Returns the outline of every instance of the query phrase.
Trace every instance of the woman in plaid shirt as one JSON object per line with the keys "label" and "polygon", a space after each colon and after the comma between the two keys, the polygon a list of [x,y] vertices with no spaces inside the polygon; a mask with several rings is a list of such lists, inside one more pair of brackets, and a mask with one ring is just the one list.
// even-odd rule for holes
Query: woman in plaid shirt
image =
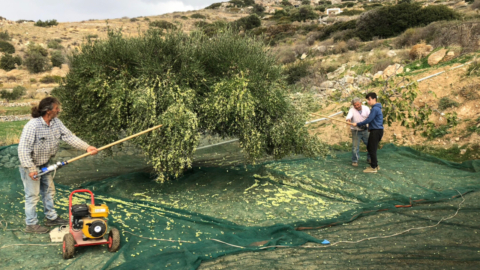
{"label": "woman in plaid shirt", "polygon": [[21,165],[20,170],[21,177],[24,185],[25,193],[26,232],[33,233],[48,233],[49,229],[38,224],[38,220],[36,212],[36,206],[41,193],[44,206],[44,212],[46,217],[45,226],[65,225],[68,221],[59,217],[56,212],[54,206],[54,201],[55,189],[52,174],[45,174],[37,179],[38,171],[41,167],[47,166],[50,159],[56,154],[61,139],[76,148],[84,150],[95,156],[97,149],[78,138],[70,130],[69,131],[57,117],[60,112],[60,103],[55,97],[48,97],[41,100],[38,106],[32,108],[32,119],[24,127],[20,140],[18,150],[18,154]]}

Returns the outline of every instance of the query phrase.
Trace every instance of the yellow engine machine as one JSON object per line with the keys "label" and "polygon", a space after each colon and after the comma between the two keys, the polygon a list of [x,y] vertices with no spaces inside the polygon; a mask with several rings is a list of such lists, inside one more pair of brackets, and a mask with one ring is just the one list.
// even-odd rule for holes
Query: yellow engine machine
{"label": "yellow engine machine", "polygon": [[[64,235],[63,242],[63,257],[66,259],[72,258],[76,247],[84,246],[101,245],[106,244],[109,251],[114,252],[118,250],[120,245],[120,236],[119,231],[115,228],[111,229],[106,240],[104,237],[108,229],[108,224],[106,219],[108,216],[109,210],[106,204],[95,204],[93,194],[90,190],[83,189],[74,191],[70,194],[69,203],[69,217],[70,221],[69,226],[69,233]],[[72,205],[72,198],[74,193],[78,193],[81,192],[86,192],[91,194],[91,204],[82,204]]]}
{"label": "yellow engine machine", "polygon": [[78,205],[73,205],[72,207],[73,225],[72,223],[73,230],[80,230],[83,232],[84,238],[94,239],[103,237],[107,231],[108,227],[106,220],[104,219],[108,217],[108,207],[104,204],[94,204],[96,205],[88,204],[80,204]]}

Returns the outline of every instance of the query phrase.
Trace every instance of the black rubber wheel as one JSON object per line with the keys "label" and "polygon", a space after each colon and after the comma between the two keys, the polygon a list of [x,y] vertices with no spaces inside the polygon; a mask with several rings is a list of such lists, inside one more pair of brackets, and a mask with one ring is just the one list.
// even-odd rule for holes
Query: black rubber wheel
{"label": "black rubber wheel", "polygon": [[73,235],[71,233],[67,233],[69,234],[64,235],[63,242],[63,258],[65,259],[69,259],[73,257],[74,256],[75,248],[75,243]]}
{"label": "black rubber wheel", "polygon": [[120,246],[120,234],[117,228],[112,228],[109,233],[108,238],[109,243],[108,246],[108,250],[111,252],[117,252]]}

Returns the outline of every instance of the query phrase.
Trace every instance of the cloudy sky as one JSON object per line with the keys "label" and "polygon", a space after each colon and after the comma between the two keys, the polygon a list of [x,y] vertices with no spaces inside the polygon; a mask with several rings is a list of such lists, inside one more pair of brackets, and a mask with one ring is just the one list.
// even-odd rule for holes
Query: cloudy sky
{"label": "cloudy sky", "polygon": [[0,0],[0,16],[16,21],[20,19],[35,20],[48,20],[55,19],[60,22],[70,22],[94,19],[107,19],[120,18],[125,16],[130,17],[157,15],[179,11],[184,11],[201,9],[213,3],[228,0]]}

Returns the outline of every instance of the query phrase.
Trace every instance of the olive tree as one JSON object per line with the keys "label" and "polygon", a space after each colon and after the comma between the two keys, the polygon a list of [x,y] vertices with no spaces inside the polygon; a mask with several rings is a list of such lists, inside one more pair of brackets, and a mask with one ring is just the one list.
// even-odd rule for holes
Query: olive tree
{"label": "olive tree", "polygon": [[78,52],[70,56],[71,69],[61,86],[52,93],[61,99],[65,123],[76,133],[95,145],[104,145],[117,139],[120,130],[132,134],[159,124],[164,125],[159,130],[141,136],[133,141],[144,151],[159,176],[160,181],[179,175],[192,164],[192,158],[201,134],[206,133],[238,138],[249,162],[253,162],[268,154],[278,159],[292,154],[301,154],[311,157],[327,154],[327,146],[308,133],[305,123],[308,114],[306,110],[294,105],[289,97],[281,68],[276,64],[275,57],[269,53],[262,41],[240,36],[233,31],[226,30],[209,37],[199,31],[188,34],[177,31],[171,31],[161,35],[156,30],[150,30],[138,37],[126,38],[117,32],[110,32],[107,40],[87,41]]}

